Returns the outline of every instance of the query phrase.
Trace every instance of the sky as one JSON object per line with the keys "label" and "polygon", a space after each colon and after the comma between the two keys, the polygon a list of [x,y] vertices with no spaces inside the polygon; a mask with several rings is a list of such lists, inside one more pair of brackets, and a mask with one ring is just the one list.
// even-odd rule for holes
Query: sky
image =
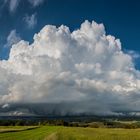
{"label": "sky", "polygon": [[[8,35],[12,30],[16,30],[16,31],[21,38],[30,42],[32,42],[32,38],[35,33],[39,32],[42,27],[48,24],[52,24],[58,26],[62,24],[69,26],[70,29],[73,30],[79,27],[82,22],[86,19],[90,21],[94,20],[98,23],[104,23],[107,33],[113,35],[121,40],[123,49],[137,51],[138,54],[140,51],[140,44],[139,40],[140,28],[139,29],[140,21],[139,15],[140,11],[140,4],[139,0],[135,0],[133,1],[129,0],[125,1],[119,0],[37,0],[36,5],[32,1],[34,0],[23,0],[25,1],[17,0],[13,0],[13,2],[10,0],[1,0],[0,3],[1,7],[0,8],[0,24],[1,28],[0,33],[0,59],[7,59],[9,53],[5,47],[4,49],[4,44],[6,43]],[[14,4],[13,4],[13,8],[10,9],[10,5],[12,7],[12,3],[16,3],[14,7]]]}
{"label": "sky", "polygon": [[63,115],[68,113],[79,114],[77,113],[106,114],[113,115],[120,114],[123,112],[131,112],[129,113],[139,112],[140,100],[140,47],[139,37],[140,31],[140,4],[139,0],[129,0],[125,1],[119,0],[23,0],[0,0],[0,87],[0,115],[19,115],[32,114],[30,115],[51,113]]}

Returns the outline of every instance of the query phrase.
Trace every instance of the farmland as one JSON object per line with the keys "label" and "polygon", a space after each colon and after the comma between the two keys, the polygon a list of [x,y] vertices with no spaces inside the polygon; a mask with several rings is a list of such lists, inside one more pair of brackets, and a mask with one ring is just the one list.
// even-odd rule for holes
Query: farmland
{"label": "farmland", "polygon": [[[140,138],[140,129],[130,129],[112,128],[91,128],[73,127],[55,126],[43,126],[37,127],[15,126],[11,126],[5,127],[7,126],[2,127],[1,125],[0,130],[2,130],[0,133],[0,140],[139,140]],[[14,130],[16,131],[13,131]]]}

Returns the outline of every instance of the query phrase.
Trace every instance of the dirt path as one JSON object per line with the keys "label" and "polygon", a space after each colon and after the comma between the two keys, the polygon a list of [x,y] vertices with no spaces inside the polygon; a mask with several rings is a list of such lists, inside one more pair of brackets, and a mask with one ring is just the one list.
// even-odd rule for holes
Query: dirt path
{"label": "dirt path", "polygon": [[44,139],[45,140],[58,140],[58,138],[57,133],[53,133],[51,134]]}

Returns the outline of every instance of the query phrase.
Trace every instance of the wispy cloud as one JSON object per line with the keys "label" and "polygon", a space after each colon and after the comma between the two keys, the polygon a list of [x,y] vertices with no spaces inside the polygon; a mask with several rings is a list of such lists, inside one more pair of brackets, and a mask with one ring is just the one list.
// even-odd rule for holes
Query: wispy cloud
{"label": "wispy cloud", "polygon": [[34,28],[37,23],[37,14],[35,13],[31,15],[26,15],[23,19],[27,26],[27,28],[31,29]]}
{"label": "wispy cloud", "polygon": [[5,45],[3,46],[6,47],[10,47],[14,44],[15,44],[21,40],[20,36],[19,35],[16,31],[14,28],[13,31],[12,29],[7,37],[7,41]]}
{"label": "wispy cloud", "polygon": [[[21,0],[5,0],[3,1],[3,6],[2,7],[3,7],[4,5],[8,5],[9,10],[11,13],[14,13],[19,6],[21,1],[22,2]],[[27,2],[29,2],[33,7],[36,7],[42,4],[45,0],[29,0]],[[24,2],[24,1],[23,1]]]}
{"label": "wispy cloud", "polygon": [[8,4],[9,6],[9,11],[11,12],[15,12],[17,8],[18,7],[21,0],[4,0],[4,4]]}
{"label": "wispy cloud", "polygon": [[136,52],[138,51],[130,50],[125,51],[130,55],[132,56],[132,58],[136,59],[140,58],[140,53]]}
{"label": "wispy cloud", "polygon": [[27,0],[35,7],[41,5],[44,1],[45,0]]}

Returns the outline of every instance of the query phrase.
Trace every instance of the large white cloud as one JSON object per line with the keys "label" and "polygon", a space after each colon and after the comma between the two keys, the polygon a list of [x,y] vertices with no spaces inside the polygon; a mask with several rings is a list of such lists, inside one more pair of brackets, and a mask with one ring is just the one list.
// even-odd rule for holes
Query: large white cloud
{"label": "large white cloud", "polygon": [[9,59],[0,61],[0,104],[17,103],[38,103],[65,104],[65,106],[60,105],[55,108],[62,112],[88,113],[99,114],[101,113],[106,114],[111,114],[120,111],[139,111],[140,100],[140,72],[135,69],[132,57],[122,51],[120,40],[110,35],[106,35],[103,24],[98,24],[94,21],[91,23],[87,21],[81,24],[80,29],[76,30],[71,33],[68,27],[62,25],[58,28],[50,25],[45,26],[39,33],[34,35],[34,42],[31,44],[23,40],[18,43],[13,45],[9,55]]}

